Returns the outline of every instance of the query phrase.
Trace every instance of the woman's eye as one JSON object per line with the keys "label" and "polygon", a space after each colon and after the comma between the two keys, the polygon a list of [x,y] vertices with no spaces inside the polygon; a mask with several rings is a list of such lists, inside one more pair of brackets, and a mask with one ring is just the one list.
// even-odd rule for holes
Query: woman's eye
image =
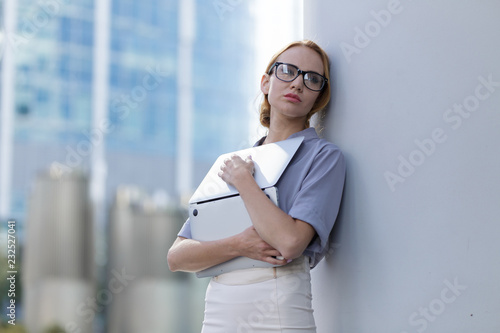
{"label": "woman's eye", "polygon": [[283,66],[283,70],[282,71],[284,75],[288,75],[291,76],[295,75],[295,71],[294,68],[287,66]]}
{"label": "woman's eye", "polygon": [[306,80],[311,83],[313,84],[317,84],[321,81],[319,77],[315,75],[308,74],[307,76],[306,74]]}

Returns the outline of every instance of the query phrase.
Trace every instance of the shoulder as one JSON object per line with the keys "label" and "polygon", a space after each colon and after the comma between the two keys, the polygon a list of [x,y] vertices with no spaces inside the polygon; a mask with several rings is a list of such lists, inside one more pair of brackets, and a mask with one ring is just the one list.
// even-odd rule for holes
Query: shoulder
{"label": "shoulder", "polygon": [[303,143],[309,147],[313,147],[319,150],[323,150],[336,151],[341,152],[340,148],[335,144],[319,136],[314,128],[310,127],[293,135],[295,136],[303,136],[304,138]]}
{"label": "shoulder", "polygon": [[341,149],[335,144],[322,138],[318,138],[315,140],[311,140],[317,149],[321,151],[342,153]]}
{"label": "shoulder", "polygon": [[344,160],[343,152],[337,145],[323,138],[318,137],[317,133],[313,133],[315,134],[310,136],[304,140],[304,148],[308,151],[312,152],[312,155],[318,157],[322,156],[323,157],[327,157],[331,158]]}
{"label": "shoulder", "polygon": [[313,165],[321,165],[320,169],[325,169],[330,171],[337,170],[337,172],[345,173],[346,165],[345,159],[342,150],[336,145],[326,140],[322,139],[318,139],[314,144],[315,150],[312,161]]}
{"label": "shoulder", "polygon": [[332,166],[344,165],[344,156],[341,149],[335,144],[323,138],[319,138],[315,128],[311,127],[294,134],[289,138],[300,136],[304,136],[304,139],[294,158],[296,163],[300,163],[305,167],[311,164],[326,164]]}
{"label": "shoulder", "polygon": [[318,173],[322,175],[326,173],[345,174],[346,165],[344,156],[342,150],[335,144],[314,134],[314,138],[310,136],[305,138],[294,159],[294,164],[300,165],[300,168],[307,171],[310,175]]}

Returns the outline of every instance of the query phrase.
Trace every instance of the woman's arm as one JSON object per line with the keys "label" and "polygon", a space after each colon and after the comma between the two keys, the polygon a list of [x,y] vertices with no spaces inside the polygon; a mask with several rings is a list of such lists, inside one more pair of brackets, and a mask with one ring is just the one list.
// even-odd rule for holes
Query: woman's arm
{"label": "woman's arm", "polygon": [[224,239],[213,241],[206,241],[202,242],[182,237],[178,237],[168,252],[167,259],[170,270],[174,271],[197,272],[202,270],[224,262],[239,256],[245,256],[254,259],[268,262],[274,265],[282,265],[286,263],[286,259],[280,260],[274,257],[281,256],[280,252],[275,249],[264,241],[257,233],[254,227],[250,227],[241,233]]}
{"label": "woman's arm", "polygon": [[177,237],[177,239],[169,250],[167,256],[167,260],[169,268],[173,272],[177,271],[196,272],[221,263],[236,257],[236,249],[234,248],[232,240],[228,239],[206,242],[202,242],[191,239],[181,237]]}
{"label": "woman's arm", "polygon": [[253,224],[259,235],[263,240],[276,249],[287,259],[293,259],[299,257],[304,251],[312,240],[316,233],[313,227],[309,224],[303,221],[291,217],[270,201],[257,184],[252,174],[253,168],[253,163],[250,158],[244,161],[238,156],[233,156],[231,159],[226,161],[222,168],[220,175],[224,181],[233,186],[238,190],[244,202]]}

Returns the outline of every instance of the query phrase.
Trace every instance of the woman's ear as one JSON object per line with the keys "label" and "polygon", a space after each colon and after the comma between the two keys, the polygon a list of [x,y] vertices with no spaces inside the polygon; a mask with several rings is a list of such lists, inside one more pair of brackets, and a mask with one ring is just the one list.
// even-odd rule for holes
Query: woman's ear
{"label": "woman's ear", "polygon": [[261,82],[261,90],[264,95],[268,95],[269,91],[270,80],[270,76],[268,74],[264,74],[262,77]]}

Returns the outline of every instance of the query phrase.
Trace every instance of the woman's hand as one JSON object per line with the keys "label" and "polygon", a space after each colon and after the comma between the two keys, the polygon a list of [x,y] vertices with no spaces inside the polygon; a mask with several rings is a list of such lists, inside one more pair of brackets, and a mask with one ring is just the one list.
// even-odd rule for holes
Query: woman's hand
{"label": "woman's hand", "polygon": [[274,265],[283,265],[287,263],[287,260],[282,257],[280,252],[264,241],[258,234],[253,226],[248,228],[239,234],[238,235],[238,240],[240,255],[253,259],[263,261],[270,263]]}
{"label": "woman's hand", "polygon": [[226,183],[235,187],[238,189],[240,183],[251,178],[253,179],[253,175],[255,170],[254,163],[251,158],[251,156],[249,156],[244,160],[237,155],[234,155],[230,158],[226,159],[220,168],[221,170],[218,174]]}

